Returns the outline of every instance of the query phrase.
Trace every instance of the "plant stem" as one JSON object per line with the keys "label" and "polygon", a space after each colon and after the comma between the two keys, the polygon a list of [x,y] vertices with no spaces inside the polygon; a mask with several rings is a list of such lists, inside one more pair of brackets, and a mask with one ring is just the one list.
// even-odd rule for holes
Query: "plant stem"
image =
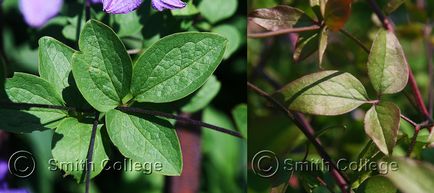
{"label": "plant stem", "polygon": [[414,127],[415,127],[419,124],[416,123],[406,116],[405,116],[402,114],[400,114],[400,116],[401,118],[409,123]]}
{"label": "plant stem", "polygon": [[[55,105],[37,104],[19,103],[15,103],[4,101],[0,101],[0,107],[5,108],[21,110],[30,110],[30,108],[38,108],[53,109],[58,110],[73,111],[77,111],[83,112],[83,111],[76,109],[72,107],[61,106]],[[86,110],[86,112],[90,112],[92,110]]]}
{"label": "plant stem", "polygon": [[96,111],[91,133],[91,135],[88,152],[87,156],[86,171],[86,180],[85,193],[89,193],[90,183],[91,174],[92,168],[92,163],[94,148],[95,141],[97,128],[98,126],[99,112]]}
{"label": "plant stem", "polygon": [[431,118],[423,100],[421,93],[418,87],[413,73],[412,70],[408,64],[409,68],[409,83],[417,104],[420,112],[428,119],[432,121],[432,118]]}
{"label": "plant stem", "polygon": [[91,5],[90,0],[84,0],[85,6],[85,15],[86,21],[90,20],[91,18],[91,16],[90,3]]}
{"label": "plant stem", "polygon": [[179,116],[168,113],[157,111],[143,109],[131,107],[117,107],[116,109],[124,112],[137,113],[146,114],[156,116],[163,117],[176,120],[182,122],[195,126],[205,127],[210,129],[224,133],[230,135],[240,138],[243,138],[240,133],[235,131],[226,129],[218,126],[213,125],[199,121],[191,119],[187,117]]}
{"label": "plant stem", "polygon": [[406,154],[406,157],[410,157],[411,154],[414,148],[418,134],[419,134],[420,128],[418,124],[415,128],[415,131],[410,144],[408,150]]}
{"label": "plant stem", "polygon": [[273,31],[261,33],[252,33],[248,34],[248,37],[251,38],[265,38],[280,35],[290,33],[297,33],[301,32],[319,30],[320,28],[321,27],[317,25],[313,25],[311,26],[295,28],[290,28]]}
{"label": "plant stem", "polygon": [[345,35],[351,39],[362,48],[365,52],[369,53],[370,52],[369,48],[364,45],[363,42],[362,42],[357,38],[353,35],[344,29],[342,29],[344,28],[340,29],[340,32]]}
{"label": "plant stem", "polygon": [[304,134],[307,138],[314,146],[317,151],[320,155],[326,162],[332,166],[331,173],[343,193],[347,193],[349,188],[348,181],[344,175],[337,167],[332,161],[331,158],[321,145],[318,140],[313,134],[310,130],[314,130],[311,127],[309,130],[309,125],[301,118],[299,113],[295,113],[286,108],[286,107],[267,93],[249,82],[247,82],[248,88],[253,91],[257,94],[263,97],[270,102],[276,107],[280,110],[291,119],[294,121],[294,122]]}
{"label": "plant stem", "polygon": [[368,3],[371,8],[377,16],[380,21],[385,29],[389,31],[393,31],[393,27],[378,5],[375,0],[367,0]]}
{"label": "plant stem", "polygon": [[[193,125],[202,127],[210,129],[230,135],[240,138],[243,138],[239,132],[227,129],[217,126],[206,123],[188,118],[172,114],[163,112],[150,110],[131,107],[117,107],[116,109],[124,112],[128,112],[146,114],[150,115],[155,116],[163,117],[180,121]],[[21,110],[28,110],[31,108],[42,108],[60,110],[71,111],[85,113],[92,113],[96,111],[92,109],[80,109],[72,107],[53,105],[39,104],[17,103],[13,103],[5,101],[0,101],[0,107]]]}

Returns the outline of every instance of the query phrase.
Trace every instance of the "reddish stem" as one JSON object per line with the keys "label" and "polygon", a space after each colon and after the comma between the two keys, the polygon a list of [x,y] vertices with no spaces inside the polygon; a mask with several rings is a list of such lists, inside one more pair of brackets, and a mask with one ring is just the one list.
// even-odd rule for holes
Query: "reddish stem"
{"label": "reddish stem", "polygon": [[[183,166],[182,174],[179,176],[167,177],[166,190],[167,193],[195,193],[199,192],[200,188],[201,176],[201,170],[197,168],[201,168],[201,161],[202,157],[201,148],[201,129],[196,125],[190,125],[187,123],[177,122],[176,127],[176,131],[179,138],[182,152]],[[180,115],[187,118],[191,118],[191,114],[184,114]]]}
{"label": "reddish stem", "polygon": [[409,83],[414,96],[417,104],[419,108],[419,110],[426,118],[431,119],[428,111],[422,98],[421,92],[420,91],[417,85],[414,75],[410,66],[408,64],[409,68]]}
{"label": "reddish stem", "polygon": [[251,38],[265,38],[279,35],[291,33],[297,33],[301,32],[319,30],[321,26],[315,25],[311,26],[295,28],[290,28],[273,31],[269,32],[248,34],[248,37]]}

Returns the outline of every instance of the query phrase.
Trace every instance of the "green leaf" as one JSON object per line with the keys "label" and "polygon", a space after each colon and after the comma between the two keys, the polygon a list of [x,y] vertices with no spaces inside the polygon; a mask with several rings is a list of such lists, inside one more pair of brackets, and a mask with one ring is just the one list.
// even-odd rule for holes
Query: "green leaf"
{"label": "green leaf", "polygon": [[[41,104],[62,106],[63,102],[53,86],[43,79],[33,75],[21,73],[15,73],[14,77],[7,80],[5,84],[6,93],[10,101],[16,103],[22,103]],[[66,112],[60,110],[56,110],[43,108],[32,108],[24,110],[15,110],[0,108],[0,117],[6,117],[0,123],[0,129],[16,133],[28,133],[37,130],[43,130],[47,128],[56,128],[60,120],[66,116]]]}
{"label": "green leaf", "polygon": [[372,139],[377,146],[383,153],[387,155],[391,154],[394,147],[396,143],[400,120],[400,110],[395,104],[388,102],[381,102],[380,104],[372,106],[370,110],[366,113],[364,122],[364,126],[366,134]]}
{"label": "green leaf", "polygon": [[352,189],[356,189],[357,188],[376,171],[371,170],[368,166],[370,164],[374,164],[385,156],[378,148],[372,140],[369,140],[369,141],[362,150],[361,152],[356,159],[358,164],[357,166],[357,170],[350,170],[349,175]]}
{"label": "green leaf", "polygon": [[138,11],[134,11],[127,14],[116,14],[114,15],[114,19],[117,25],[118,25],[118,29],[117,33],[119,37],[131,36],[139,32],[140,32],[143,27],[141,23],[140,22],[140,17],[137,12]]}
{"label": "green leaf", "polygon": [[218,33],[219,34],[226,38],[228,41],[227,49],[226,50],[224,56],[225,59],[229,58],[234,52],[238,49],[242,42],[240,33],[239,32],[236,28],[231,25],[223,24],[224,25],[220,25],[212,29],[212,32]]}
{"label": "green leaf", "polygon": [[368,69],[368,73],[375,90],[380,94],[389,94],[396,93],[400,91],[406,86],[408,79],[409,71],[407,63],[401,46],[398,40],[393,33],[385,30],[381,29],[377,34],[372,46],[371,51],[368,57],[368,61],[367,65]]}
{"label": "green leaf", "polygon": [[143,53],[134,65],[131,90],[136,101],[143,102],[151,102],[158,103],[171,102],[182,98],[190,94],[202,86],[215,70],[222,60],[227,41],[226,39],[218,35],[210,33],[186,32],[188,33],[179,33],[165,37],[160,40]]}
{"label": "green leaf", "polygon": [[363,104],[368,102],[368,99],[366,91],[362,84],[355,77],[348,73],[333,71],[323,71],[304,76],[288,84],[272,96],[286,104],[290,110],[292,110],[310,114],[325,115],[337,115],[346,113],[354,109]]}
{"label": "green leaf", "polygon": [[320,2],[321,4],[320,0],[309,0],[310,6],[312,7],[316,6],[320,6]]}
{"label": "green leaf", "polygon": [[318,33],[310,34],[312,33],[308,33],[306,34],[302,34],[298,39],[296,45],[295,50],[293,54],[293,58],[295,62],[299,62],[305,59],[314,53],[318,48],[318,42],[319,40]]}
{"label": "green leaf", "polygon": [[[383,170],[381,172],[386,174],[385,176],[392,181],[392,182],[401,192],[406,193],[432,193],[434,185],[434,166],[428,163],[410,159],[408,158],[392,158],[391,160],[386,162],[384,161],[378,164],[387,164],[391,167],[383,167],[379,169]],[[397,169],[392,167],[392,163],[397,163]]]}
{"label": "green leaf", "polygon": [[62,91],[69,86],[68,79],[71,71],[72,65],[71,66],[72,56],[75,51],[62,43],[50,37],[42,37],[39,41],[39,71],[40,77],[46,80],[50,83],[55,87],[59,94],[62,94]]}
{"label": "green leaf", "polygon": [[249,17],[252,21],[266,29],[273,31],[286,28],[291,28],[294,26],[304,13],[304,12],[296,8],[284,5],[279,5],[272,8],[267,8],[257,9],[250,13]]}
{"label": "green leaf", "polygon": [[329,189],[327,187],[323,186],[317,186],[319,187],[315,187],[312,191],[312,193],[331,193]]}
{"label": "green leaf", "polygon": [[180,109],[183,112],[193,113],[202,109],[206,107],[218,93],[221,87],[221,83],[219,82],[215,76],[211,76],[211,78],[207,80],[207,82],[190,98],[188,103]]}
{"label": "green leaf", "polygon": [[324,54],[327,47],[328,41],[328,29],[325,25],[325,27],[323,27],[320,34],[319,45],[319,66],[321,66],[323,59]]}
{"label": "green leaf", "polygon": [[39,41],[39,71],[40,77],[46,80],[54,86],[56,90],[63,99],[68,106],[73,106],[79,108],[88,108],[90,107],[78,90],[78,89],[72,77],[72,57],[75,51],[71,48],[56,40],[50,37],[42,37]]}
{"label": "green leaf", "polygon": [[114,144],[124,156],[131,159],[136,162],[143,163],[160,164],[161,166],[160,170],[155,170],[153,172],[165,175],[180,175],[182,170],[182,158],[180,146],[176,133],[172,125],[166,120],[148,116],[140,116],[130,115],[117,110],[110,110],[106,116],[106,122],[107,130],[111,140]]}
{"label": "green leaf", "polygon": [[397,189],[388,179],[383,176],[374,176],[367,179],[362,185],[360,189],[358,189],[357,193],[379,193],[377,192],[386,193],[396,193],[397,191]]}
{"label": "green leaf", "polygon": [[102,112],[106,112],[122,104],[122,99],[129,93],[129,89],[131,78],[131,71],[132,65],[131,60],[123,44],[113,31],[107,26],[99,21],[91,20],[85,24],[80,36],[79,44],[80,52],[73,54],[73,74],[77,85],[84,98],[96,109]]}
{"label": "green leaf", "polygon": [[200,10],[202,16],[204,17],[212,23],[216,23],[220,21],[230,17],[236,12],[238,4],[238,0],[202,0],[199,5],[199,12]]}
{"label": "green leaf", "polygon": [[[80,10],[76,10],[73,17],[66,17],[67,21],[67,23],[60,26],[64,26],[64,28],[62,30],[62,34],[65,38],[73,41],[77,41],[79,37],[78,38],[78,33],[81,33],[76,29],[83,29],[84,26],[86,22],[86,18],[82,16],[84,16],[86,14],[84,9],[81,9],[81,12]],[[63,17],[61,16],[58,16],[55,18],[59,17]]]}
{"label": "green leaf", "polygon": [[345,23],[348,19],[351,13],[351,0],[327,0],[327,2],[325,6],[324,15],[325,22],[326,26],[333,31],[337,31],[341,29],[345,24]]}
{"label": "green leaf", "polygon": [[190,16],[198,14],[199,12],[198,8],[193,4],[193,0],[189,0],[187,3],[186,7],[182,8],[184,9],[179,9],[171,10],[172,14],[172,15],[177,16]]}
{"label": "green leaf", "polygon": [[245,136],[246,140],[248,135],[247,130],[248,130],[247,123],[247,105],[245,104],[241,104],[237,106],[232,110],[232,114],[235,121],[237,127],[241,133],[244,138]]}
{"label": "green leaf", "polygon": [[[247,173],[245,164],[247,163],[247,145],[245,140],[233,137],[220,132],[207,129],[202,129],[202,136],[201,145],[202,143],[203,168],[207,171],[213,171],[215,172],[206,173],[204,178],[216,183],[210,183],[208,187],[211,193],[225,192],[226,193],[245,192],[240,184],[240,180],[244,178]],[[210,106],[208,108],[204,109],[202,117],[204,122],[233,130],[234,127],[230,118],[224,112],[218,111]],[[240,168],[241,164],[245,166]]]}
{"label": "green leaf", "polygon": [[[93,124],[80,123],[76,118],[67,118],[62,121],[56,130],[54,136],[53,135],[52,148],[53,162],[49,164],[55,164],[58,168],[63,170],[67,175],[71,175],[80,183],[84,182],[85,178],[85,170]],[[101,131],[102,124],[97,126],[97,130],[94,147],[91,172],[91,178],[95,177],[102,171],[109,160],[102,140]]]}

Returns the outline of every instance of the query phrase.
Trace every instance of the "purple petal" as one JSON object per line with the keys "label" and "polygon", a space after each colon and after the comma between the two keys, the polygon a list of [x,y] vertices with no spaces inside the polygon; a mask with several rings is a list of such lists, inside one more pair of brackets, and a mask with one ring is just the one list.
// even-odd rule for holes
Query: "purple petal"
{"label": "purple petal", "polygon": [[123,14],[128,13],[135,10],[136,9],[141,5],[142,1],[143,0],[102,0],[103,6],[104,11],[108,13],[115,14]]}
{"label": "purple petal", "polygon": [[0,181],[3,181],[6,176],[8,169],[7,162],[3,160],[0,160]]}
{"label": "purple petal", "polygon": [[20,0],[19,5],[21,11],[27,24],[33,27],[40,27],[44,25],[50,19],[56,15],[57,15],[61,8],[63,3],[63,0]]}
{"label": "purple petal", "polygon": [[28,191],[24,189],[8,189],[4,190],[0,190],[0,193],[28,193]]}
{"label": "purple petal", "polygon": [[152,4],[153,8],[159,11],[163,11],[165,9],[169,9],[171,10],[176,9],[180,9],[185,7],[186,5],[186,3],[180,0],[152,0]]}

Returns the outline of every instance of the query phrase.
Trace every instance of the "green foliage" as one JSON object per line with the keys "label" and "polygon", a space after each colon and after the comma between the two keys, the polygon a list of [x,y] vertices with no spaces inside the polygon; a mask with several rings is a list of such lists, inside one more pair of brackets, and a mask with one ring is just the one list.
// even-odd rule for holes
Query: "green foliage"
{"label": "green foliage", "polygon": [[53,85],[54,85],[59,94],[66,88],[70,86],[69,82],[69,78],[71,71],[72,67],[71,63],[73,55],[75,51],[62,43],[52,38],[48,37],[44,37],[39,40],[39,71],[40,77],[46,80]]}
{"label": "green foliage", "polygon": [[219,92],[221,87],[221,83],[219,82],[215,76],[211,76],[203,86],[190,97],[189,96],[189,101],[186,105],[182,106],[181,111],[183,112],[192,113],[196,112],[205,108],[218,93]]}
{"label": "green foliage", "polygon": [[203,16],[212,23],[216,23],[231,16],[235,13],[236,10],[238,5],[238,1],[236,0],[202,0],[198,7]]}
{"label": "green foliage", "polygon": [[[85,178],[85,169],[87,168],[86,163],[88,153],[89,143],[91,136],[92,128],[92,124],[80,123],[76,118],[65,118],[59,125],[55,131],[55,135],[53,136],[52,147],[52,153],[55,163],[59,169],[62,169],[67,175],[71,175],[80,183],[84,182]],[[98,175],[104,168],[104,167],[108,162],[108,157],[102,140],[101,131],[102,123],[97,128],[93,157],[93,163],[91,166],[92,171],[91,176],[92,178]]]}
{"label": "green foliage", "polygon": [[[92,172],[92,177],[99,176],[91,186],[91,192],[162,192],[166,185],[164,175],[180,175],[182,171],[182,157],[174,127],[176,120],[167,120],[154,115],[146,115],[119,111],[114,109],[139,108],[156,112],[165,112],[173,116],[190,113],[197,119],[203,109],[213,106],[228,115],[237,104],[245,103],[245,97],[239,93],[244,87],[242,81],[245,70],[244,52],[246,28],[245,5],[235,0],[212,1],[208,0],[188,0],[185,9],[158,11],[152,9],[151,0],[143,2],[139,9],[128,14],[113,15],[104,12],[100,3],[91,4],[88,11],[82,1],[63,1],[62,9],[40,28],[31,28],[23,20],[18,0],[4,0],[1,5],[0,48],[0,118],[0,130],[28,135],[7,135],[7,146],[0,145],[0,157],[14,148],[33,150],[37,164],[36,177],[23,180],[29,190],[37,192],[84,192],[84,185],[77,185],[74,181],[62,178],[62,173],[83,182],[83,170],[73,171],[62,167],[63,172],[48,171],[46,162],[51,158],[58,161],[72,162],[85,161],[89,145],[89,136],[95,111],[100,112],[95,156],[100,153],[100,141],[104,142],[104,157],[108,156],[111,169],[100,173],[99,168]],[[213,176],[202,175],[201,191],[218,190],[219,186],[229,187],[228,192],[242,192],[246,179],[240,177],[243,171],[236,169],[241,161],[233,165],[234,172],[224,172],[217,177],[229,179],[212,186],[207,183]],[[120,160],[136,162],[163,162],[163,171],[154,170],[152,176],[140,171],[113,171],[113,162]],[[160,90],[146,92],[161,102],[150,101],[140,102],[133,94],[133,87],[147,89],[154,86]],[[240,143],[231,143],[226,148],[215,150],[215,155],[232,150],[231,159],[238,160],[242,158],[241,149],[247,147]],[[213,165],[213,167],[198,167],[204,174],[228,167],[225,159],[216,161],[204,159],[202,165]],[[154,55],[163,62],[155,63],[155,69],[146,69],[137,61],[143,55]],[[172,53],[181,50],[181,55],[164,56],[166,50],[159,51],[161,43],[168,45],[180,45],[173,48]],[[24,72],[38,80],[27,80],[19,84],[11,83],[21,78],[12,72]],[[141,140],[136,144],[130,134],[123,131],[133,131]],[[123,115],[110,120],[114,127],[108,128],[108,115]],[[147,83],[131,81],[142,77],[150,78]],[[129,134],[128,138],[113,138],[113,130],[116,135]],[[22,186],[21,181],[15,184],[16,179],[11,179],[11,186]],[[97,167],[100,163],[98,155],[93,161]],[[136,123],[140,125],[123,125],[116,120],[129,124]],[[153,74],[139,74],[148,71],[156,70]],[[132,72],[138,65],[142,72]],[[0,133],[3,142],[4,133]],[[219,140],[218,135],[212,140]],[[13,102],[26,104],[9,104]],[[27,107],[35,105],[44,107]]]}
{"label": "green foliage", "polygon": [[211,30],[211,31],[219,34],[226,38],[228,41],[228,43],[227,48],[224,54],[224,58],[226,59],[230,57],[234,52],[238,50],[239,46],[240,46],[242,41],[238,31],[238,30],[234,27],[230,25],[225,24],[217,26]]}
{"label": "green foliage", "polygon": [[366,134],[370,137],[382,152],[387,155],[391,154],[394,147],[396,143],[400,120],[400,110],[395,104],[388,102],[381,102],[380,104],[372,106],[370,110],[367,111],[364,122],[365,126],[365,130]]}
{"label": "green foliage", "polygon": [[[43,79],[33,75],[21,73],[15,73],[14,77],[7,80],[5,84],[6,95],[11,102],[18,103],[30,103],[48,105],[62,105],[64,104],[58,93],[52,85]],[[0,128],[7,131],[17,133],[28,133],[37,130],[43,130],[49,128],[56,128],[61,119],[67,116],[65,113],[60,110],[56,110],[40,108],[33,108],[22,110],[15,110],[0,108],[0,117],[9,117],[8,119],[4,119],[0,123]]]}
{"label": "green foliage", "polygon": [[368,99],[366,91],[362,84],[355,77],[348,73],[344,73],[336,71],[321,71],[323,72],[314,73],[300,78],[287,85],[274,94],[274,97],[287,105],[289,109],[311,114],[326,115],[337,115],[349,112],[361,105],[368,102]]}
{"label": "green foliage", "polygon": [[243,136],[243,137],[247,138],[247,132],[248,128],[247,123],[248,125],[247,114],[248,116],[247,105],[245,104],[241,104],[237,106],[232,110],[232,114],[235,121],[237,127]]}
{"label": "green foliage", "polygon": [[187,33],[171,35],[163,38],[144,52],[137,61],[134,66],[131,87],[132,94],[137,101],[142,102],[152,102],[156,103],[171,102],[183,98],[202,86],[215,70],[222,60],[227,41],[226,39],[215,34],[205,33],[190,32]]}
{"label": "green foliage", "polygon": [[80,52],[76,52],[73,57],[73,65],[72,71],[79,90],[87,101],[96,109],[102,112],[106,112],[122,104],[123,98],[129,94],[130,85],[131,79],[132,63],[130,58],[126,51],[125,47],[117,36],[109,27],[98,21],[92,20],[85,24],[80,36],[79,43]]}
{"label": "green foliage", "polygon": [[[431,182],[429,157],[425,157],[432,148],[431,116],[420,112],[427,103],[430,90],[430,76],[427,70],[430,64],[432,37],[429,15],[432,3],[424,4],[412,1],[374,1],[358,2],[346,0],[276,1],[267,1],[251,0],[251,9],[249,28],[248,60],[249,82],[262,90],[253,89],[248,95],[249,107],[249,145],[254,150],[249,150],[249,159],[262,150],[271,150],[280,158],[288,158],[305,163],[314,158],[326,158],[320,150],[324,151],[336,162],[342,166],[342,157],[351,162],[343,176],[349,178],[350,192],[427,192],[434,187]],[[248,186],[249,192],[344,192],[336,174],[328,169],[320,169],[319,174],[298,172],[289,182],[263,179],[253,173],[249,178],[255,183]],[[275,12],[266,18],[267,26],[261,25],[262,20],[252,16],[261,12],[273,10],[272,6],[278,7],[283,6],[291,10],[299,10],[303,13],[300,18],[283,20],[292,23],[288,26],[278,22],[282,17],[282,12]],[[396,161],[400,164],[398,169],[392,171],[379,167],[386,159],[389,164]],[[301,145],[314,140],[320,141],[320,145],[304,149]],[[270,93],[283,107],[266,97],[262,91]],[[416,84],[408,84],[411,75],[415,77]],[[386,14],[386,20],[380,20],[382,12]],[[287,34],[272,32],[277,30],[290,32]],[[314,133],[315,140],[305,133]],[[409,175],[412,169],[419,176]],[[255,40],[265,36],[267,40]],[[292,61],[287,55],[292,55]],[[410,158],[396,158],[406,156]]]}
{"label": "green foliage", "polygon": [[[97,176],[102,171],[108,157],[103,143],[105,135],[100,134],[106,128],[108,135],[113,143],[125,157],[130,159],[134,162],[158,164],[152,166],[153,172],[165,175],[180,175],[182,171],[182,157],[179,142],[173,124],[164,119],[146,115],[128,114],[114,109],[127,104],[133,99],[142,102],[168,102],[183,98],[198,90],[182,108],[187,112],[195,112],[205,107],[218,94],[221,84],[212,74],[223,59],[227,40],[217,34],[193,32],[175,34],[161,39],[144,52],[132,69],[132,62],[123,43],[110,27],[96,20],[91,20],[84,25],[79,41],[80,51],[76,51],[50,37],[41,38],[39,56],[41,77],[23,73],[17,73],[6,82],[6,92],[11,102],[54,106],[65,109],[56,110],[43,108],[33,108],[21,110],[0,109],[0,115],[14,117],[0,123],[3,130],[20,133],[51,128],[56,129],[53,138],[52,153],[58,167],[74,177],[78,182],[83,182],[85,178],[84,168],[70,168],[71,165],[77,166],[85,164],[93,125],[88,121],[91,116],[85,112],[68,111],[62,96],[70,96],[66,91],[75,85],[70,80],[76,83],[78,89],[89,104],[105,116],[105,128],[101,123],[97,129],[94,151],[94,169],[91,177]],[[131,89],[134,96],[130,91],[130,81],[132,81]]]}
{"label": "green foliage", "polygon": [[379,192],[386,193],[396,193],[397,189],[396,188],[388,179],[383,176],[374,176],[372,177],[371,177],[364,183],[362,188],[361,188],[356,192],[363,193],[375,193]]}
{"label": "green foliage", "polygon": [[318,50],[319,56],[319,65],[321,65],[323,60],[323,57],[327,47],[328,39],[328,29],[327,27],[323,27],[323,29],[321,30],[319,42],[319,52]]}
{"label": "green foliage", "polygon": [[[307,33],[301,35],[296,44],[295,50],[293,54],[293,60],[297,62],[301,61],[305,59],[314,53],[318,47],[318,44],[322,46],[322,48],[324,46],[325,34],[323,37],[323,34],[319,35],[317,33],[311,34],[313,33]],[[319,41],[319,36],[321,36],[322,40],[323,41]],[[325,52],[325,48],[323,48]]]}
{"label": "green foliage", "polygon": [[408,67],[407,63],[405,59],[404,53],[398,40],[393,33],[385,30],[379,30],[375,39],[373,43],[371,51],[369,55],[367,64],[369,76],[372,83],[376,91],[380,94],[389,94],[396,93],[400,91],[406,86],[408,79]]}
{"label": "green foliage", "polygon": [[197,7],[193,4],[193,0],[189,0],[186,7],[183,9],[173,10],[171,11],[174,16],[190,16],[195,15],[199,13],[201,13],[200,12]]}
{"label": "green foliage", "polygon": [[119,31],[118,29],[117,35],[120,37],[127,37],[135,34],[141,31],[143,27],[140,23],[140,17],[136,11],[126,14],[120,14],[114,15],[114,19],[115,21],[119,26],[118,25]]}
{"label": "green foliage", "polygon": [[[236,185],[238,181],[242,180],[247,172],[246,148],[246,143],[244,140],[225,135],[224,134],[209,130],[204,130],[202,134],[202,149],[205,162],[203,166],[209,171],[213,171],[213,172],[201,174],[207,179],[206,183],[209,184],[209,193],[243,192],[244,192],[243,188]],[[202,116],[204,121],[208,123],[217,125],[226,128],[233,129],[234,127],[229,117],[223,113],[211,107],[204,109]],[[225,152],[224,154],[220,152]]]}
{"label": "green foliage", "polygon": [[[427,193],[432,192],[432,188],[434,187],[434,181],[432,180],[434,177],[434,166],[431,164],[418,161],[406,158],[392,158],[386,162],[396,161],[398,165],[399,170],[392,170],[387,172],[386,177],[401,191],[405,193]],[[383,168],[386,170],[387,168]]]}
{"label": "green foliage", "polygon": [[161,164],[161,168],[154,171],[156,173],[167,175],[180,175],[182,170],[182,159],[180,145],[175,131],[172,125],[166,120],[148,116],[130,115],[117,110],[112,110],[107,113],[106,117],[107,131],[110,138],[115,145],[123,155],[139,163],[146,163]]}

